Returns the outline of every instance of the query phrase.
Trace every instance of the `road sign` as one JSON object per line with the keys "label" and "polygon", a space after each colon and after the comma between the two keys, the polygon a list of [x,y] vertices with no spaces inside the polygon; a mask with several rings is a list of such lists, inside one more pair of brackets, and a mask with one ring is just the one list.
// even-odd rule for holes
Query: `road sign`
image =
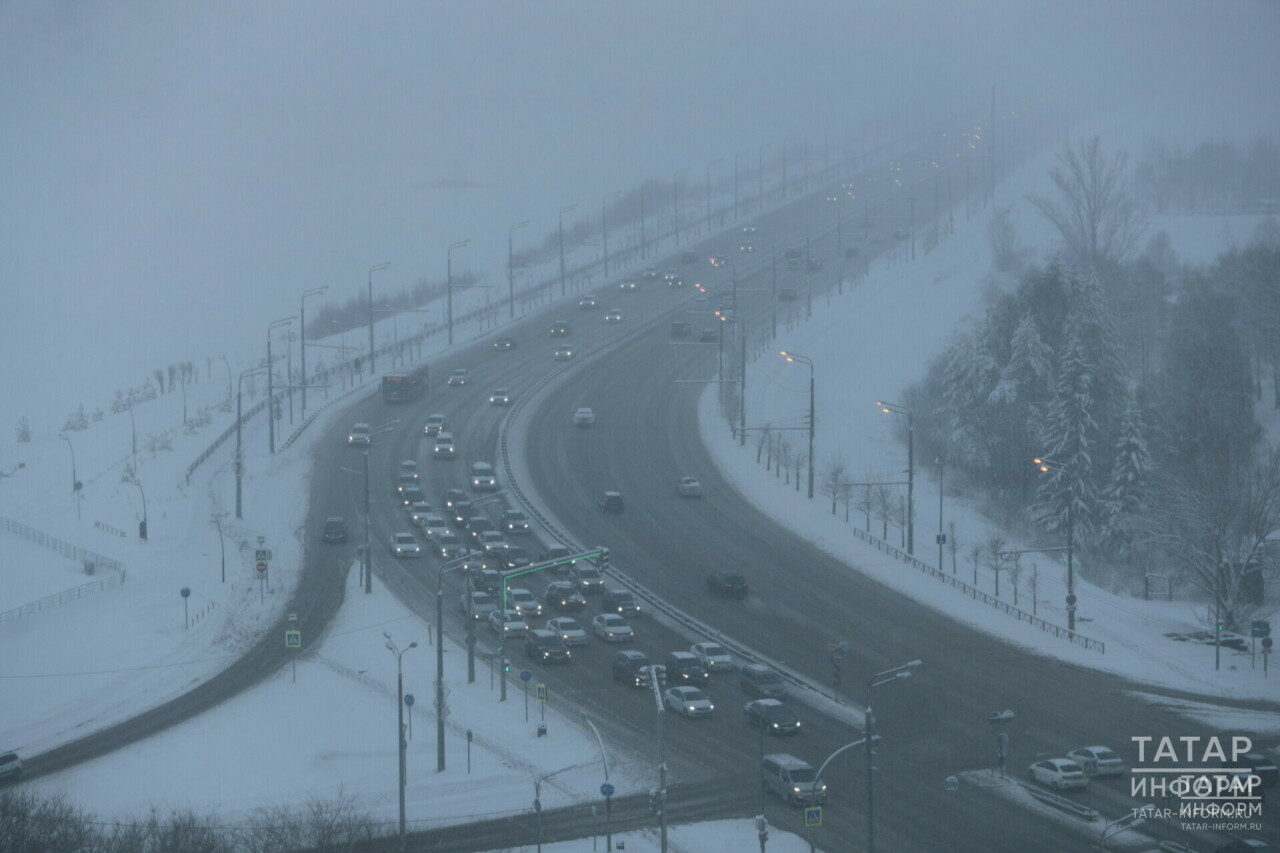
{"label": "road sign", "polygon": [[184,599],[190,596],[190,587],[182,587],[180,590],[180,594]]}
{"label": "road sign", "polygon": [[947,542],[947,534],[942,533],[940,534],[936,534],[936,544],[941,545],[945,545]]}
{"label": "road sign", "polygon": [[1074,607],[1077,603],[1077,597],[1074,593],[1066,595],[1066,604],[1070,607]]}
{"label": "road sign", "polygon": [[822,826],[822,806],[805,807],[804,820],[805,828],[818,827]]}
{"label": "road sign", "polygon": [[262,573],[266,573],[268,568],[267,562],[259,561],[256,565],[257,572]]}
{"label": "road sign", "polygon": [[1271,632],[1269,622],[1265,620],[1253,620],[1251,624],[1251,634],[1253,638],[1264,638],[1269,636]]}
{"label": "road sign", "polygon": [[532,679],[533,673],[529,670],[522,670],[519,675],[520,679],[524,682],[528,682]]}
{"label": "road sign", "polygon": [[302,643],[300,630],[285,630],[285,644],[286,648],[295,649],[301,648]]}
{"label": "road sign", "polygon": [[615,787],[610,783],[606,782],[601,785],[600,790],[602,796],[611,797],[615,791]]}
{"label": "road sign", "polygon": [[545,702],[547,701],[548,694],[547,685],[543,684],[537,684],[535,687],[536,697],[538,701]]}
{"label": "road sign", "polygon": [[1272,638],[1267,637],[1262,639],[1261,645],[1264,651],[1268,651],[1272,648],[1273,642]]}
{"label": "road sign", "polygon": [[255,551],[255,561],[262,562],[270,561],[272,558],[272,553],[270,549],[258,548]]}
{"label": "road sign", "polygon": [[1087,758],[1080,762],[1083,773],[1086,777],[1092,777],[1097,775],[1097,760],[1093,758]]}
{"label": "road sign", "polygon": [[415,698],[413,694],[405,694],[404,698],[404,702],[406,706],[412,707],[415,701]]}

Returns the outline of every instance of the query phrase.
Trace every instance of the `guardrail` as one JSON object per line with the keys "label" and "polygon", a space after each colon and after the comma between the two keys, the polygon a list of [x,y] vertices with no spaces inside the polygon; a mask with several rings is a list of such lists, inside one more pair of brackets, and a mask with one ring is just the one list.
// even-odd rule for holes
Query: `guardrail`
{"label": "guardrail", "polygon": [[0,613],[0,624],[16,621],[26,615],[92,595],[123,584],[124,578],[121,573],[101,580],[80,585]]}
{"label": "guardrail", "polygon": [[113,576],[72,588],[0,613],[0,624],[15,621],[25,615],[87,596],[124,583],[127,572],[124,564],[90,550],[73,545],[27,525],[5,517],[0,517],[0,527],[8,532],[82,563],[87,574],[93,574],[99,567],[116,572]]}
{"label": "guardrail", "polygon": [[[228,439],[236,432],[238,422],[233,422],[230,426],[219,435],[208,448],[199,455],[187,468],[185,474],[185,481],[189,486],[191,476],[196,469],[205,461]],[[252,407],[240,417],[238,423],[242,424],[264,408],[267,402],[265,398]]]}
{"label": "guardrail", "polygon": [[1064,812],[1091,822],[1099,820],[1100,815],[1097,810],[1080,804],[1067,798],[1030,784],[1019,782],[1018,784],[1031,795],[1042,802]]}

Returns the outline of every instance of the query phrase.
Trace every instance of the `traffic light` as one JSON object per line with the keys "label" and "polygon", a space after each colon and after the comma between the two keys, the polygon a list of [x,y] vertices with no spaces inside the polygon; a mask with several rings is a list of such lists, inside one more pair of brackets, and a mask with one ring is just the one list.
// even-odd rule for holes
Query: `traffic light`
{"label": "traffic light", "polygon": [[504,657],[502,661],[504,670],[504,672],[509,673],[511,670],[511,665],[510,660]]}
{"label": "traffic light", "polygon": [[598,548],[600,553],[598,560],[598,565],[601,571],[607,571],[609,568],[609,564],[610,552],[608,548],[602,546]]}

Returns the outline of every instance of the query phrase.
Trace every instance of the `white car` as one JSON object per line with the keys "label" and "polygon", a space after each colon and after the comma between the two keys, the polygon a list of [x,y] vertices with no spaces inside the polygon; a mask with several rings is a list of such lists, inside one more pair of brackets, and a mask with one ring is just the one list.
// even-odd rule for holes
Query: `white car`
{"label": "white car", "polygon": [[391,535],[390,544],[390,548],[393,556],[400,557],[419,557],[421,554],[421,549],[416,539],[412,533],[395,533]]}
{"label": "white car", "polygon": [[598,307],[598,300],[592,295],[586,295],[580,298],[578,305],[581,310],[592,310]]}
{"label": "white car", "polygon": [[691,645],[690,651],[709,672],[726,671],[732,671],[737,668],[734,660],[724,647],[714,642],[702,642]]}
{"label": "white car", "polygon": [[440,432],[436,437],[432,449],[432,455],[434,459],[450,459],[456,457],[456,448],[452,434],[448,432]]}
{"label": "white car", "polygon": [[610,309],[605,315],[603,320],[607,323],[620,323],[623,319],[623,314],[621,310],[617,309]]}
{"label": "white car", "polygon": [[358,423],[353,426],[348,435],[347,440],[348,445],[355,446],[367,446],[372,444],[371,435],[371,427],[366,423]]}
{"label": "white car", "polygon": [[419,475],[417,462],[413,460],[405,460],[400,463],[398,470],[398,477],[407,477],[415,480],[419,479]]}
{"label": "white car", "polygon": [[666,690],[663,695],[665,704],[668,709],[676,711],[687,717],[698,717],[711,716],[714,711],[714,706],[707,695],[701,690],[695,687],[685,686],[678,686]]}
{"label": "white car", "polygon": [[567,361],[572,359],[574,354],[572,347],[565,345],[560,345],[554,351],[553,358],[557,361]]}
{"label": "white car", "polygon": [[546,628],[561,636],[567,646],[577,646],[586,645],[588,640],[586,632],[575,619],[568,617],[558,617],[547,621]]}
{"label": "white car", "polygon": [[592,629],[595,634],[607,642],[628,642],[634,639],[634,631],[628,623],[616,614],[602,614],[595,617],[592,621]]}
{"label": "white car", "polygon": [[573,417],[573,422],[576,427],[589,427],[595,424],[595,414],[592,408],[586,407],[581,407],[576,410]]}
{"label": "white car", "polygon": [[428,416],[424,426],[424,435],[428,436],[432,436],[447,430],[447,419],[445,415],[436,413]]}
{"label": "white car", "polygon": [[501,533],[495,530],[489,530],[481,533],[478,544],[483,552],[487,555],[499,555],[507,549],[509,545]]}
{"label": "white car", "polygon": [[460,601],[460,608],[462,612],[477,621],[488,620],[489,614],[497,611],[497,604],[490,593],[481,590],[463,591]]}
{"label": "white car", "polygon": [[428,503],[419,501],[411,504],[408,510],[412,523],[416,526],[423,526],[427,519],[434,514],[433,507]]}
{"label": "white car", "polygon": [[519,588],[508,588],[507,593],[507,602],[521,617],[542,616],[542,606],[529,589]]}
{"label": "white car", "polygon": [[703,490],[700,481],[692,477],[683,477],[678,480],[677,484],[678,492],[682,497],[691,498],[701,498]]}
{"label": "white car", "polygon": [[491,406],[510,406],[512,399],[509,389],[505,388],[498,388],[490,395],[489,400]]}
{"label": "white car", "polygon": [[633,292],[637,290],[637,285],[635,281],[630,279],[619,282],[619,289],[624,292]]}
{"label": "white car", "polygon": [[497,488],[496,474],[492,465],[485,462],[474,462],[471,467],[471,482],[472,488],[478,491],[483,490],[493,490]]}
{"label": "white car", "polygon": [[519,615],[515,610],[509,609],[501,611],[495,609],[488,617],[490,628],[496,633],[504,633],[508,636],[521,636],[529,630],[529,626]]}
{"label": "white car", "polygon": [[749,224],[742,227],[742,233],[748,235],[752,235],[756,234],[758,230],[756,225]]}
{"label": "white car", "polygon": [[1112,750],[1104,746],[1091,746],[1079,748],[1067,753],[1066,757],[1084,767],[1087,760],[1095,763],[1097,775],[1120,775],[1124,773],[1126,766],[1122,758]]}
{"label": "white car", "polygon": [[449,530],[448,524],[444,518],[437,514],[430,514],[423,519],[421,526],[424,537],[431,541],[437,539],[440,535]]}
{"label": "white car", "polygon": [[451,371],[447,380],[447,385],[452,386],[462,386],[466,384],[470,381],[470,377],[469,370],[464,368],[456,368]]}
{"label": "white car", "polygon": [[1090,779],[1084,775],[1081,766],[1074,761],[1064,758],[1055,758],[1040,761],[1031,765],[1028,770],[1028,778],[1032,781],[1047,785],[1060,790],[1070,788],[1088,788]]}

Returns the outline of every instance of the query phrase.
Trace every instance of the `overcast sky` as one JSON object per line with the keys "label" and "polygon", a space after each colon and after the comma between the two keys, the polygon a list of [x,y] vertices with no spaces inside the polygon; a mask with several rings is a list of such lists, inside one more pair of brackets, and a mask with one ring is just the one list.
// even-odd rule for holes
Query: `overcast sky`
{"label": "overcast sky", "polygon": [[[393,262],[378,282],[389,290],[444,273],[446,245],[469,237],[454,266],[503,277],[508,224],[531,218],[530,244],[554,227],[559,207],[576,202],[591,217],[606,193],[685,168],[699,181],[709,160],[731,175],[733,156],[769,143],[848,134],[855,143],[944,116],[982,122],[992,90],[1009,106],[1060,90],[1078,111],[1105,114],[1104,143],[1138,145],[1155,134],[1194,145],[1208,136],[1241,140],[1276,127],[1280,6],[1271,3],[793,2],[337,2],[99,3],[10,0],[0,4],[0,352],[0,397],[11,420],[26,414],[38,432],[55,431],[76,403],[106,408],[115,390],[142,382],[153,366],[226,353],[242,368],[263,345],[267,322],[296,312],[301,291],[324,284],[341,300],[357,292],[371,263]],[[44,372],[56,381],[32,384],[25,377]]]}

